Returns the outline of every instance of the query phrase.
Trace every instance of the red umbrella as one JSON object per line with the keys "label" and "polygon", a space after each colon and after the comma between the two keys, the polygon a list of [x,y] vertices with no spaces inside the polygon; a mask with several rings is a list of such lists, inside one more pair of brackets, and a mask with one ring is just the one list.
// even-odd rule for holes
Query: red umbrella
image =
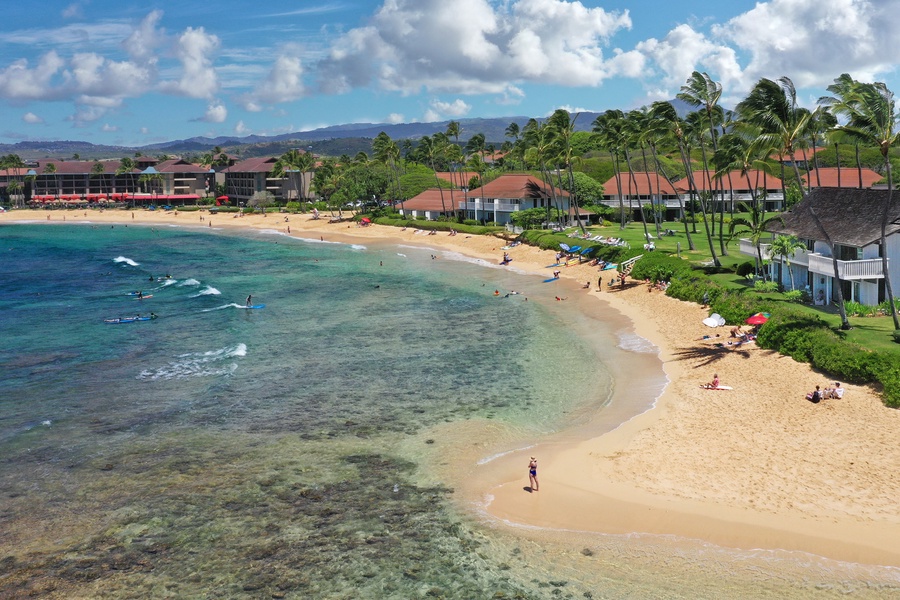
{"label": "red umbrella", "polygon": [[365,224],[371,223],[371,221],[369,218],[365,217],[361,219],[362,224],[363,223],[367,223]]}
{"label": "red umbrella", "polygon": [[769,318],[762,313],[758,313],[753,315],[746,320],[746,323],[752,325],[761,325],[767,322],[768,319]]}

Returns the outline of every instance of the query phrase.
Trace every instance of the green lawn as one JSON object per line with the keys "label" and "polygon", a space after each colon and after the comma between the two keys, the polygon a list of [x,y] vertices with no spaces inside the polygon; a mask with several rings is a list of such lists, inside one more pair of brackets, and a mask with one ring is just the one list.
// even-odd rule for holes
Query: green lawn
{"label": "green lawn", "polygon": [[[900,346],[892,339],[893,323],[889,316],[875,317],[850,317],[851,331],[837,331],[846,340],[874,350],[894,352],[900,357]],[[689,250],[683,224],[678,222],[664,222],[661,227],[675,231],[675,235],[653,240],[657,251],[674,254],[680,250],[680,256],[699,266],[707,264],[712,260],[702,223],[697,223],[697,234],[691,234],[695,245],[695,251]],[[634,248],[641,248],[645,242],[643,226],[640,222],[630,222],[623,231],[617,223],[602,227],[596,225],[588,228],[589,234],[622,238]],[[711,278],[723,287],[733,289],[745,289],[754,294],[751,282],[733,272],[712,273]],[[821,318],[835,330],[839,329],[840,317],[835,306],[822,307],[794,304]],[[754,258],[740,253],[736,237],[727,247],[729,256],[719,256],[723,267],[730,269]],[[777,302],[785,301],[782,293],[759,293],[761,298]],[[718,236],[715,237],[715,251],[719,254]],[[655,236],[655,227],[648,225],[648,231]],[[566,233],[578,232],[578,228],[569,228]]]}

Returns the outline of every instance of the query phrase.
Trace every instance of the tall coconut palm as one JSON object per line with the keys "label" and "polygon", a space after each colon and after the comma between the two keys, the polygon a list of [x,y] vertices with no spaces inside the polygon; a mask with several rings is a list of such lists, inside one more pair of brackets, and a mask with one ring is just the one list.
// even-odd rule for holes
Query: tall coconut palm
{"label": "tall coconut palm", "polygon": [[133,195],[134,189],[134,176],[135,164],[134,160],[129,157],[124,157],[119,161],[119,165],[115,172],[116,177],[127,174],[130,180],[130,190]]}
{"label": "tall coconut palm", "polygon": [[[43,175],[50,175],[53,183],[53,193],[54,197],[58,197],[59,191],[56,175],[57,171],[57,167],[55,163],[51,162],[45,164],[43,170]],[[45,194],[47,190],[45,187]]]}
{"label": "tall coconut palm", "polygon": [[770,250],[773,257],[777,256],[780,258],[782,274],[786,265],[787,266],[790,280],[791,291],[795,288],[794,283],[793,272],[790,268],[791,264],[790,262],[797,250],[806,249],[806,245],[793,235],[777,235],[772,243]]}
{"label": "tall coconut palm", "polygon": [[616,108],[606,111],[597,117],[592,124],[592,130],[599,140],[599,145],[612,154],[614,165],[614,174],[618,191],[620,214],[620,229],[624,230],[626,226],[626,214],[624,204],[624,192],[621,175],[621,170],[619,160],[624,147],[627,143],[627,134],[624,113]]}
{"label": "tall coconut palm", "polygon": [[[759,133],[753,143],[756,147],[766,150],[775,150],[783,157],[792,157],[796,149],[805,143],[814,113],[797,105],[796,90],[791,80],[785,76],[775,81],[764,78],[759,80],[747,97],[737,105],[737,111],[743,121],[757,128]],[[814,224],[821,234],[831,253],[835,285],[832,287],[836,292],[841,320],[841,329],[851,329],[847,318],[840,276],[834,242],[819,218],[813,203],[809,202],[806,206]],[[797,162],[792,160],[794,174],[802,194],[804,189]]]}
{"label": "tall coconut palm", "polygon": [[103,182],[105,167],[103,163],[98,161],[92,165],[91,172],[91,178],[95,178],[99,180],[99,189],[100,193],[103,193]]}
{"label": "tall coconut palm", "polygon": [[862,83],[852,80],[848,83],[849,75],[844,74],[836,80],[835,84],[827,89],[836,96],[823,98],[819,101],[830,106],[833,112],[846,118],[846,123],[836,126],[852,139],[865,143],[871,143],[877,146],[881,153],[888,185],[888,190],[882,211],[880,222],[880,238],[882,266],[887,299],[891,309],[895,330],[900,330],[900,323],[895,303],[888,266],[886,232],[893,206],[893,184],[891,162],[889,156],[890,150],[900,139],[900,132],[897,127],[898,119],[894,96],[884,83]]}
{"label": "tall coconut palm", "polygon": [[400,147],[384,132],[380,132],[373,141],[373,154],[375,159],[385,165],[390,175],[389,197],[393,200],[400,200],[401,208],[405,214],[404,205],[404,197],[402,193],[400,182],[400,171],[399,167],[400,159]]}
{"label": "tall coconut palm", "polygon": [[[23,190],[25,163],[18,154],[10,154],[0,158],[0,169],[6,170],[13,175],[14,179],[10,180],[7,186],[7,191],[10,197],[11,203],[15,195],[19,190]],[[18,199],[13,203],[18,205]],[[21,180],[15,178],[23,178]]]}
{"label": "tall coconut palm", "polygon": [[575,212],[576,221],[583,235],[586,235],[585,227],[580,217],[573,170],[574,156],[571,141],[578,113],[573,116],[565,109],[557,109],[548,120],[556,136],[556,143],[558,147],[557,164],[566,169],[570,199]]}
{"label": "tall coconut palm", "polygon": [[552,185],[552,179],[550,175],[549,167],[557,152],[554,127],[545,122],[541,122],[536,119],[530,119],[523,130],[523,141],[526,148],[526,159],[538,166],[541,175],[541,179],[545,182],[551,182],[549,194],[546,189],[542,190],[548,199],[547,210],[547,220],[550,221],[550,205],[548,200],[552,198],[553,207],[559,209],[556,187]]}
{"label": "tall coconut palm", "polygon": [[443,160],[448,142],[447,136],[439,131],[432,136],[423,136],[420,141],[418,148],[420,154],[434,172],[436,183],[438,188],[441,200],[443,214],[447,214],[446,206],[443,189],[440,179],[437,174],[437,164]]}
{"label": "tall coconut palm", "polygon": [[[691,188],[691,197],[696,189],[693,182],[693,174],[690,162],[687,155],[684,140],[685,135],[683,124],[674,107],[670,102],[660,101],[651,105],[651,129],[664,140],[667,138],[676,144],[677,148]],[[686,236],[690,251],[695,249],[691,235],[690,228],[685,218],[685,209],[681,195],[677,193],[680,214],[684,225]],[[660,164],[658,159],[656,160],[658,171],[665,173]],[[666,175],[667,182],[674,188],[671,182]]]}
{"label": "tall coconut palm", "polygon": [[[724,119],[724,113],[719,105],[723,90],[721,83],[714,81],[706,72],[702,73],[694,70],[676,97],[694,107],[702,107],[701,111],[705,118],[701,117],[696,120],[705,123],[708,128],[712,149],[714,153],[718,146],[718,134]],[[704,136],[698,136],[701,142],[700,146],[704,162],[704,174],[707,179],[708,189],[712,193],[712,183],[705,155],[705,147],[702,143]],[[724,202],[720,208],[720,229],[719,234],[720,248],[723,255],[727,254],[722,234],[722,227],[724,220]]]}

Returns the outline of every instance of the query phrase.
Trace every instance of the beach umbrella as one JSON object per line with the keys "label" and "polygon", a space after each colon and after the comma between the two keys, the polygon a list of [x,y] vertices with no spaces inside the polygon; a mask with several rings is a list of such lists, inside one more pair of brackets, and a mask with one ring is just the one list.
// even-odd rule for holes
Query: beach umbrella
{"label": "beach umbrella", "polygon": [[564,243],[560,243],[559,245],[562,250],[567,252],[571,251],[571,247]]}
{"label": "beach umbrella", "polygon": [[752,325],[761,325],[768,321],[769,317],[764,313],[756,313],[747,319],[745,323]]}
{"label": "beach umbrella", "polygon": [[369,218],[365,217],[361,219],[361,222],[367,224],[371,223],[371,221]]}
{"label": "beach umbrella", "polygon": [[592,246],[581,250],[580,254],[585,255],[586,255],[593,251],[597,248],[596,246]]}
{"label": "beach umbrella", "polygon": [[579,251],[581,248],[581,246],[577,245],[575,246],[573,246],[567,249],[568,252],[572,252],[573,253]]}

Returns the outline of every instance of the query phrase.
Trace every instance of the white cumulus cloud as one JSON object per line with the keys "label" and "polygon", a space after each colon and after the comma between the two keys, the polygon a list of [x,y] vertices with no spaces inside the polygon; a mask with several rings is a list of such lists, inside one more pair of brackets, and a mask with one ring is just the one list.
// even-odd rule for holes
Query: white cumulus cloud
{"label": "white cumulus cloud", "polygon": [[251,94],[244,98],[245,109],[256,112],[262,109],[262,105],[269,105],[294,101],[306,95],[306,90],[303,80],[304,69],[296,48],[287,48],[275,61],[265,79],[258,84]]}
{"label": "white cumulus cloud", "polygon": [[333,44],[328,55],[319,66],[320,84],[326,92],[341,93],[354,88],[371,86],[412,95],[421,90],[461,94],[484,93],[504,94],[514,82],[535,82],[570,86],[597,85],[611,74],[602,50],[616,32],[632,26],[628,12],[609,12],[601,8],[587,8],[582,3],[559,0],[515,0],[499,3],[482,0],[391,0],[383,5],[364,27],[350,30]]}
{"label": "white cumulus cloud", "polygon": [[209,104],[204,115],[200,120],[211,123],[223,123],[227,118],[228,112],[226,106],[221,101],[217,100]]}
{"label": "white cumulus cloud", "polygon": [[216,71],[213,67],[211,56],[218,48],[220,43],[217,36],[206,33],[202,26],[196,29],[189,27],[179,36],[176,46],[176,54],[181,64],[181,74],[178,79],[164,82],[161,87],[165,92],[196,98],[210,98],[220,89]]}
{"label": "white cumulus cloud", "polygon": [[27,112],[22,116],[22,120],[26,123],[31,124],[41,124],[45,122],[43,118],[40,117],[32,112]]}

